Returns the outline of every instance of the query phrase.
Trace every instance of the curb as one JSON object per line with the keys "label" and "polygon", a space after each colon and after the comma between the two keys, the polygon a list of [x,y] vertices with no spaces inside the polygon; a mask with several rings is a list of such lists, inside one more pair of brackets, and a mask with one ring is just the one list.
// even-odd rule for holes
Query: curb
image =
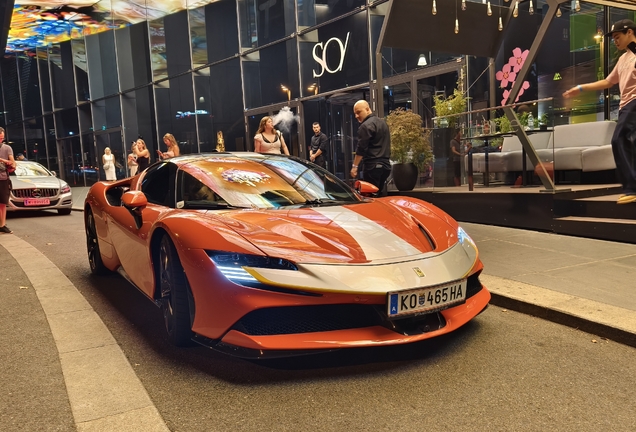
{"label": "curb", "polygon": [[599,336],[632,347],[636,347],[636,312],[586,299],[565,294],[511,280],[488,275],[482,275],[483,282],[491,293],[491,304],[504,308],[533,316]]}

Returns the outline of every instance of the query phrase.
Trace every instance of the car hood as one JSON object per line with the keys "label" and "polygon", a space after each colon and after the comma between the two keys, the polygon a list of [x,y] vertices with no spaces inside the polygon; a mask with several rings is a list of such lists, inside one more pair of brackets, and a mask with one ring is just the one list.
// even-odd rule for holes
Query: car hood
{"label": "car hood", "polygon": [[427,211],[425,206],[417,212],[417,218],[405,210],[399,201],[385,201],[375,200],[371,202],[341,206],[327,206],[274,210],[254,210],[223,212],[208,212],[209,217],[219,218],[227,225],[267,255],[289,259],[298,263],[382,263],[409,259],[445,250],[457,242],[457,231],[431,211]]}
{"label": "car hood", "polygon": [[12,189],[21,189],[44,188],[61,188],[61,180],[56,177],[19,177],[11,176]]}

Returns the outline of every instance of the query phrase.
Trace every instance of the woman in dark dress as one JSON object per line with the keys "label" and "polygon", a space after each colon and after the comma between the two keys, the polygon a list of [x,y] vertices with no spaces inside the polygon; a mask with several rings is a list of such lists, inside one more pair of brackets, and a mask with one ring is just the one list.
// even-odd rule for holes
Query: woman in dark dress
{"label": "woman in dark dress", "polygon": [[150,154],[143,139],[139,138],[137,141],[135,146],[133,146],[133,151],[137,157],[138,171],[136,172],[140,173],[146,169],[149,165],[150,161]]}

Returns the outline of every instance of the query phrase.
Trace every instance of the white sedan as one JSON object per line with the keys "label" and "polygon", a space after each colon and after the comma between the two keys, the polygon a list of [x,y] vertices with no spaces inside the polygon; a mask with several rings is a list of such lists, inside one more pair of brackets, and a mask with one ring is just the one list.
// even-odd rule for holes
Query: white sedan
{"label": "white sedan", "polygon": [[12,189],[7,210],[11,211],[28,210],[57,210],[60,215],[67,215],[71,213],[72,203],[72,194],[70,186],[64,181],[56,177],[55,173],[50,171],[40,164],[35,162],[27,161],[16,161],[16,171],[10,175]]}

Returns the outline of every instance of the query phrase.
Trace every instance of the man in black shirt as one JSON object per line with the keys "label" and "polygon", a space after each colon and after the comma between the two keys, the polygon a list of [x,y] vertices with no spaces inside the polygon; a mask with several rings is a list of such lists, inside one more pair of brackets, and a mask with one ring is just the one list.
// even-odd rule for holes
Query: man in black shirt
{"label": "man in black shirt", "polygon": [[327,168],[326,163],[328,157],[329,151],[328,144],[329,146],[329,140],[325,134],[321,132],[321,128],[319,122],[314,122],[312,126],[315,135],[311,137],[310,156],[310,161],[322,167],[323,168]]}
{"label": "man in black shirt", "polygon": [[355,104],[353,109],[356,119],[361,123],[357,133],[358,139],[356,154],[350,174],[352,178],[356,178],[358,174],[358,166],[362,164],[364,180],[374,184],[379,190],[379,195],[383,195],[385,183],[391,172],[390,157],[391,153],[390,144],[390,135],[388,127],[385,121],[375,116],[371,111],[368,102],[364,100],[360,100]]}

